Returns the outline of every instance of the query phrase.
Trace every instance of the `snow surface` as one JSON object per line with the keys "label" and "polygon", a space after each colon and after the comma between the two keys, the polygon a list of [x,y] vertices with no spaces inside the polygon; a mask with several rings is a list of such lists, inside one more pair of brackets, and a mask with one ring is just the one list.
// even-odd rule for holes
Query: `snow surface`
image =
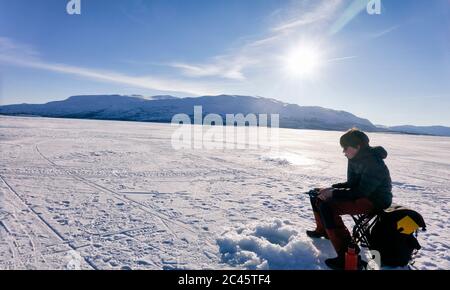
{"label": "snow surface", "polygon": [[[174,128],[169,124],[13,117],[0,117],[0,269],[314,269],[326,269],[323,260],[335,254],[328,240],[311,240],[305,236],[304,230],[314,228],[308,197],[301,194],[312,188],[346,180],[346,161],[338,144],[340,132],[280,129],[280,151],[273,151],[269,143],[258,149],[244,150],[173,150],[170,141]],[[371,145],[383,145],[389,153],[387,161],[393,180],[394,202],[413,208],[423,215],[428,226],[426,232],[420,233],[419,241],[423,247],[413,267],[419,269],[450,269],[449,233],[450,139],[445,137],[398,135],[371,133]],[[351,221],[347,218],[346,223],[351,226]]]}

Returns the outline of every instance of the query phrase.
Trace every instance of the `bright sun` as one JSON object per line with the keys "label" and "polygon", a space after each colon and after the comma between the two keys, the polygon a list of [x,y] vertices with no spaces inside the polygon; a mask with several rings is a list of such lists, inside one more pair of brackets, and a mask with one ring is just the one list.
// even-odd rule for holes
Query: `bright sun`
{"label": "bright sun", "polygon": [[303,79],[308,79],[316,77],[320,69],[323,64],[323,58],[320,47],[317,46],[317,45],[305,43],[300,44],[295,46],[290,49],[283,58],[283,66],[286,73],[291,77]]}

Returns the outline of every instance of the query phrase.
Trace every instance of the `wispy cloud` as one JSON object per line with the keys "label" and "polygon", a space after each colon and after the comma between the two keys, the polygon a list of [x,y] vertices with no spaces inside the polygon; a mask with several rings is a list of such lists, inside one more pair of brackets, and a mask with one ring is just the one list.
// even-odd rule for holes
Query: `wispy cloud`
{"label": "wispy cloud", "polygon": [[[201,95],[218,94],[233,90],[240,85],[247,86],[254,81],[255,76],[247,73],[251,70],[257,73],[262,66],[270,70],[277,69],[273,64],[278,64],[278,57],[289,44],[299,36],[309,32],[312,36],[317,30],[313,29],[328,23],[335,18],[344,0],[331,0],[309,1],[305,0],[294,4],[303,4],[293,9],[279,9],[272,16],[287,20],[279,21],[268,27],[265,34],[258,37],[247,38],[241,45],[221,55],[214,56],[199,63],[192,63],[173,60],[162,65],[174,68],[180,73],[179,77],[166,78],[155,75],[135,76],[116,71],[98,69],[51,62],[41,58],[36,50],[29,46],[18,43],[11,39],[0,37],[0,62],[18,66],[31,68],[84,77],[91,80],[117,83],[142,88],[170,92],[188,93],[194,95]],[[354,58],[354,56],[329,59],[328,62],[342,61]]]}
{"label": "wispy cloud", "polygon": [[332,58],[327,60],[327,62],[336,62],[343,61],[351,59],[354,59],[358,57],[356,56],[345,56],[347,57]]}
{"label": "wispy cloud", "polygon": [[172,67],[181,69],[185,75],[193,77],[199,77],[218,76],[229,79],[238,80],[244,80],[245,78],[241,71],[242,67],[246,63],[243,61],[232,64],[215,63],[207,64],[191,64],[176,62],[169,64]]}
{"label": "wispy cloud", "polygon": [[310,11],[305,11],[296,18],[280,24],[272,29],[275,32],[279,32],[287,30],[296,29],[296,28],[326,20],[330,18],[341,4],[343,0],[331,0],[327,1],[318,2],[320,3]]}
{"label": "wispy cloud", "polygon": [[268,45],[280,40],[284,35],[282,33],[278,33],[278,34],[268,36],[264,38],[255,40],[248,43],[247,46],[248,47],[262,47],[266,45]]}
{"label": "wispy cloud", "polygon": [[0,36],[0,55],[8,55],[14,57],[19,56],[25,58],[36,57],[40,54],[35,50],[31,46],[20,43],[18,43],[13,40],[9,38],[3,37]]}
{"label": "wispy cloud", "polygon": [[370,38],[375,39],[381,37],[394,31],[398,29],[402,25],[395,25],[379,32],[371,34],[370,37]]}
{"label": "wispy cloud", "polygon": [[[274,50],[278,50],[292,40],[299,31],[304,32],[306,27],[321,24],[332,19],[343,2],[343,0],[323,0],[319,1],[314,1],[312,5],[306,6],[301,9],[297,8],[298,12],[295,17],[288,17],[290,20],[279,22],[268,28],[265,34],[257,38],[250,38],[232,52],[226,55],[216,56],[203,63],[172,62],[167,65],[180,70],[182,74],[191,77],[217,77],[240,81],[248,80],[245,70],[264,64],[269,64],[274,54]],[[282,9],[278,9],[272,14],[284,19]],[[310,4],[310,1],[301,1]]]}
{"label": "wispy cloud", "polygon": [[133,76],[118,72],[75,66],[64,64],[47,62],[40,59],[37,52],[28,46],[17,43],[11,39],[0,37],[0,63],[60,73],[84,77],[88,79],[93,80],[130,85],[135,87],[163,91],[185,93],[196,95],[219,94],[219,86],[215,87],[213,83],[203,83],[199,82],[178,80],[174,78],[167,79],[150,76]]}

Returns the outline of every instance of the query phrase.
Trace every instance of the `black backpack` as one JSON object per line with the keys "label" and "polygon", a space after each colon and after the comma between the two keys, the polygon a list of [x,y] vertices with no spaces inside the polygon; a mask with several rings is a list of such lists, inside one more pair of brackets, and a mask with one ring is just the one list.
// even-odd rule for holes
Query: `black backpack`
{"label": "black backpack", "polygon": [[398,205],[393,205],[382,213],[373,227],[368,238],[371,250],[377,250],[380,254],[381,261],[382,265],[394,267],[405,266],[412,260],[413,254],[421,248],[416,238],[416,233],[419,228],[425,230],[426,226],[423,217],[415,211]]}

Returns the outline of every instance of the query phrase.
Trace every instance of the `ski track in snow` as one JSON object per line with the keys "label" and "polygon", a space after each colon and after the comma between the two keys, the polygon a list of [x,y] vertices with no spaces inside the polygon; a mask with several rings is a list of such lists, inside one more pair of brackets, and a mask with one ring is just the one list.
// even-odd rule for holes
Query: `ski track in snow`
{"label": "ski track in snow", "polygon": [[[246,150],[173,150],[170,141],[174,128],[169,124],[11,117],[0,117],[0,269],[258,269],[324,269],[323,260],[334,254],[328,240],[309,240],[303,232],[314,226],[308,198],[301,194],[313,187],[326,186],[345,179],[346,162],[337,143],[342,132],[280,129],[280,150],[273,150],[268,143],[258,149]],[[383,145],[390,152],[387,161],[393,180],[394,202],[413,208],[423,215],[429,227],[418,235],[422,247],[413,269],[450,269],[449,219],[450,139],[443,137],[379,134],[370,134],[372,145]],[[345,218],[347,225],[352,226],[351,219]]]}

